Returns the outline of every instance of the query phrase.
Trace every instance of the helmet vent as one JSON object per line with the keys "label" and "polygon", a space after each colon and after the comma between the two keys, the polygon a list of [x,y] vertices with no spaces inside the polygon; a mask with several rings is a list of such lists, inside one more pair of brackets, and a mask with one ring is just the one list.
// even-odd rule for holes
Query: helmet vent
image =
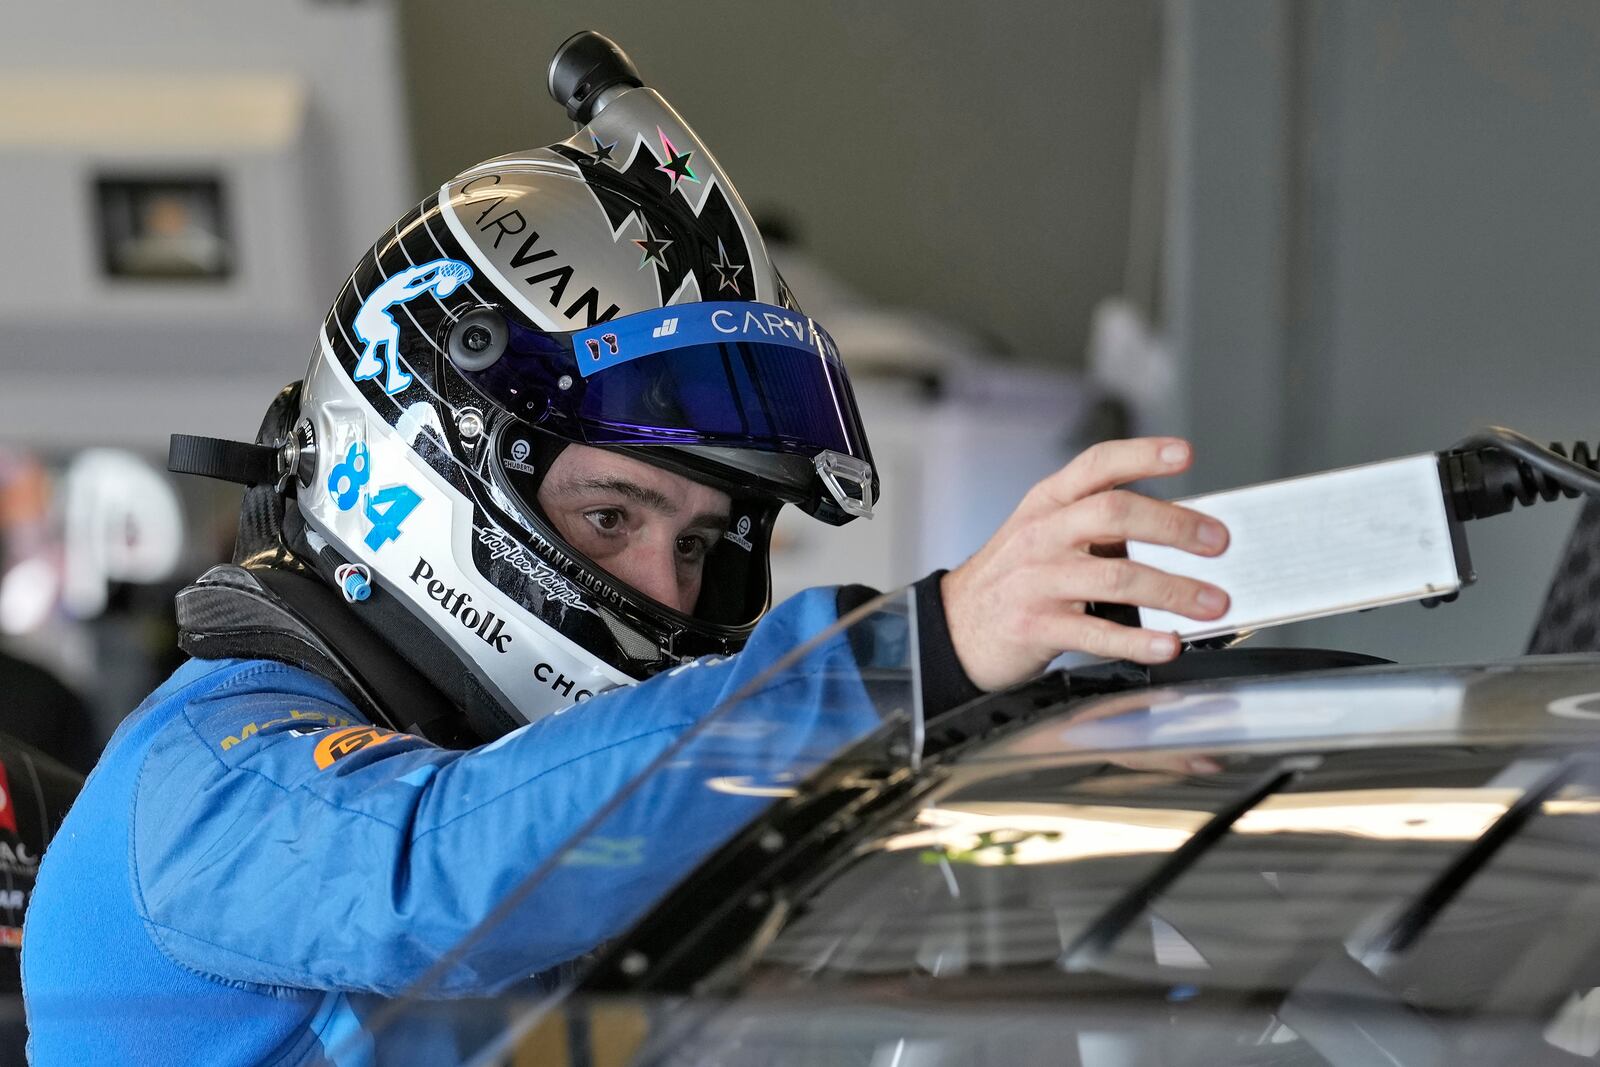
{"label": "helmet vent", "polygon": [[660,659],[661,651],[655,641],[635,630],[609,612],[602,609],[599,613],[603,621],[625,655],[634,660],[650,661]]}

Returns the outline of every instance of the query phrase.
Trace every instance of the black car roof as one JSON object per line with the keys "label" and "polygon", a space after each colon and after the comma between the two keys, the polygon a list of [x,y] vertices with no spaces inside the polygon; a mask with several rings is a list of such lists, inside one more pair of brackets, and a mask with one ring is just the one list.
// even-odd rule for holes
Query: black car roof
{"label": "black car roof", "polygon": [[1292,744],[1347,745],[1391,744],[1409,738],[1473,743],[1513,739],[1581,742],[1600,737],[1600,655],[1525,657],[1501,663],[1418,667],[1387,665],[1266,677],[1225,679],[1119,693],[1045,711],[1046,721],[962,753],[963,762],[1075,757],[1094,752],[1139,749]]}

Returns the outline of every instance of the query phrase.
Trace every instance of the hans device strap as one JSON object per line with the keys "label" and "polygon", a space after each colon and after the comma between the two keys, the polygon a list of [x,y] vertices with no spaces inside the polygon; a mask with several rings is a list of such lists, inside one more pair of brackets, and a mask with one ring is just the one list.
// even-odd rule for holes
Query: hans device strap
{"label": "hans device strap", "polygon": [[278,449],[271,446],[184,434],[173,434],[170,439],[167,469],[173,473],[190,474],[249,485],[272,484],[278,479]]}
{"label": "hans device strap", "polygon": [[226,563],[212,568],[176,596],[180,648],[198,658],[263,658],[277,660],[315,673],[331,682],[378,725],[422,736],[450,748],[475,743],[475,738],[458,737],[450,725],[458,719],[448,700],[431,682],[344,607],[338,596],[315,578],[274,567],[248,568]]}

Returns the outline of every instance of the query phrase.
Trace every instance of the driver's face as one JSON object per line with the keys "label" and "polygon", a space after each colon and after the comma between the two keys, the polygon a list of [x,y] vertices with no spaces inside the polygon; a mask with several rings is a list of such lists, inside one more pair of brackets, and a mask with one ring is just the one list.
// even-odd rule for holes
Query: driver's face
{"label": "driver's face", "polygon": [[731,503],[728,494],[626,456],[574,443],[563,450],[552,465],[537,494],[538,504],[559,533],[572,545],[622,581],[653,598],[684,613],[691,613],[698,599],[706,555],[728,528]]}

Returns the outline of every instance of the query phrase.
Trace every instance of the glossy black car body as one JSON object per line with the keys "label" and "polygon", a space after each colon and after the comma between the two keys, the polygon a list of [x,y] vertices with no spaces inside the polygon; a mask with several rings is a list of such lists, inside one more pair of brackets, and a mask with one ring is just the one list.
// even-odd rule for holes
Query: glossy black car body
{"label": "glossy black car body", "polygon": [[[715,857],[600,961],[576,995],[529,1040],[562,1026],[564,1054],[575,1062],[915,1065],[973,1064],[1502,1064],[1587,1062],[1600,1048],[1600,659],[1551,657],[1484,666],[1428,669],[1374,666],[1136,689],[1076,700],[1072,686],[1113,690],[1131,678],[1054,676],[929,724],[928,757],[920,768],[874,772],[845,759]],[[1194,659],[1188,670],[1221,674],[1248,661]]]}

